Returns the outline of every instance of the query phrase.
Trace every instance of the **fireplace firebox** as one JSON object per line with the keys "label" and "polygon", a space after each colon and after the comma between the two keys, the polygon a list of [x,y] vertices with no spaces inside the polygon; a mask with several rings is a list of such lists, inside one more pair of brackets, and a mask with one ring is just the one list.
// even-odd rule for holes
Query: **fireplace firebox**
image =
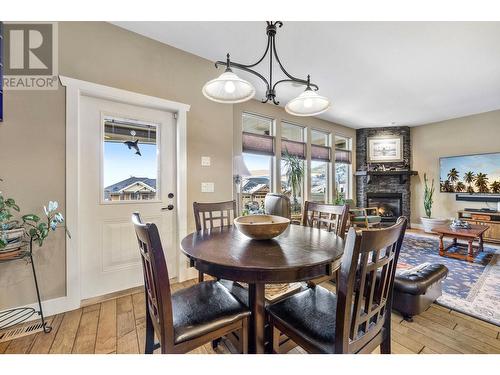
{"label": "fireplace firebox", "polygon": [[367,193],[367,207],[377,207],[378,213],[382,219],[382,223],[388,224],[392,224],[396,222],[398,217],[402,215],[402,193]]}

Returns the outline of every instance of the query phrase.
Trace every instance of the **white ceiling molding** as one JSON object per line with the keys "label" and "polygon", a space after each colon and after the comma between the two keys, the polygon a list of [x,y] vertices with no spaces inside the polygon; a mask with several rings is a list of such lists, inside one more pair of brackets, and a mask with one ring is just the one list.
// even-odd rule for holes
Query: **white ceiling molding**
{"label": "white ceiling molding", "polygon": [[[318,117],[354,128],[399,125],[413,126],[500,109],[500,22],[285,22],[276,37],[278,52],[289,73],[302,77],[311,74],[311,80],[319,85],[322,94],[331,100],[332,108]],[[236,62],[251,63],[263,53],[266,43],[265,26],[263,22],[114,22],[119,26],[212,61],[223,59],[228,51]],[[277,93],[282,106],[300,93],[302,88],[283,84]],[[239,72],[241,77],[251,82],[257,90],[255,99],[259,100],[265,94],[263,85],[250,74]],[[221,74],[223,70],[214,68],[212,79]]]}

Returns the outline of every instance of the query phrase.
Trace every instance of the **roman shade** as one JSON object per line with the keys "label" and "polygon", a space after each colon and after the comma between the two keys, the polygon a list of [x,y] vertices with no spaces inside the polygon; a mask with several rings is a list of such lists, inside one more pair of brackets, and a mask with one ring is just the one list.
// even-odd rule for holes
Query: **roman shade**
{"label": "roman shade", "polygon": [[274,140],[273,136],[243,132],[242,137],[242,151],[245,153],[252,153],[273,156],[275,153]]}
{"label": "roman shade", "polygon": [[282,151],[282,155],[283,155],[287,152],[291,155],[293,155],[298,157],[302,159],[306,159],[306,144],[302,142],[288,140],[282,139],[281,146]]}
{"label": "roman shade", "polygon": [[320,161],[330,162],[331,160],[331,149],[330,147],[317,145],[312,144],[311,147],[311,160]]}
{"label": "roman shade", "polygon": [[336,149],[335,152],[335,161],[336,163],[340,163],[351,164],[352,162],[352,152],[349,150],[340,149]]}

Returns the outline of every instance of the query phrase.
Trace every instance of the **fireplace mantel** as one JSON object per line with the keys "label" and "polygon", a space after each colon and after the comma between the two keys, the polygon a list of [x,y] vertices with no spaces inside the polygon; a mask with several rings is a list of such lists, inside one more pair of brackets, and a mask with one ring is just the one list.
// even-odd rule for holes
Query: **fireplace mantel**
{"label": "fireplace mantel", "polygon": [[379,171],[356,171],[355,174],[357,176],[366,176],[366,183],[370,184],[371,180],[371,176],[399,176],[399,180],[400,184],[405,184],[409,176],[418,175],[418,171],[408,170],[387,170],[383,171],[381,170]]}

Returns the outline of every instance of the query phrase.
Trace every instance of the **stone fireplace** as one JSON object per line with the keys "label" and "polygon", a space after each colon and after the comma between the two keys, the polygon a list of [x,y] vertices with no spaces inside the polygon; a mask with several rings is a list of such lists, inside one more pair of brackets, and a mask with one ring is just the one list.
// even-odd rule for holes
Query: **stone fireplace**
{"label": "stone fireplace", "polygon": [[[411,168],[411,143],[409,127],[385,127],[383,128],[366,128],[357,130],[356,165],[356,204],[361,207],[377,207],[383,224],[390,225],[394,223],[399,216],[411,217],[411,175],[417,174]],[[368,164],[367,159],[368,137],[384,137],[386,136],[403,136],[402,153],[403,161],[392,163],[374,163]]]}

